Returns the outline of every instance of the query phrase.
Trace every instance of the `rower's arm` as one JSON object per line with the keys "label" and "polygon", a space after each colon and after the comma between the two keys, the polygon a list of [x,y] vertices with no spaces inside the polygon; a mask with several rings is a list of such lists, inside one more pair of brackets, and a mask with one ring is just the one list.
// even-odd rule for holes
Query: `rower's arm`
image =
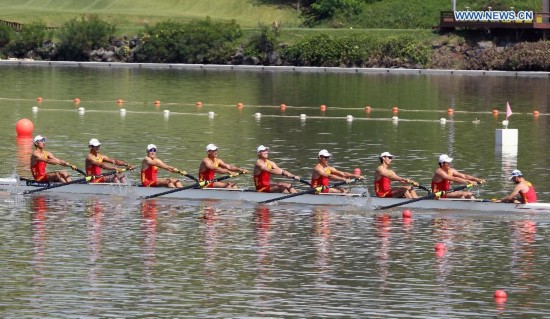
{"label": "rower's arm", "polygon": [[95,165],[100,167],[104,169],[111,170],[115,170],[118,168],[115,166],[107,163],[113,163],[111,162],[113,161],[106,157],[103,157],[103,162],[97,161],[96,157],[91,154],[90,153],[87,157],[86,165],[88,166]]}
{"label": "rower's arm", "polygon": [[521,183],[517,185],[516,186],[512,193],[511,193],[507,196],[502,198],[500,201],[503,202],[514,202],[514,201],[518,196],[521,190],[525,191],[527,191],[522,188],[524,188],[522,184]]}
{"label": "rower's arm", "polygon": [[41,157],[36,158],[40,161],[43,161],[49,164],[65,166],[69,166],[69,162],[61,160],[55,157],[52,153],[48,152],[47,153],[47,158],[45,159]]}

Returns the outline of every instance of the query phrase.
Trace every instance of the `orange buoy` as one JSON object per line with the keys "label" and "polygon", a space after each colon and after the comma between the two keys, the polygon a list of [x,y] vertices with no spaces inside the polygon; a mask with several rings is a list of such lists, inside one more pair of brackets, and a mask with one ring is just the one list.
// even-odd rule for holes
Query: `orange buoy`
{"label": "orange buoy", "polygon": [[394,113],[398,113],[399,109],[397,106],[395,106],[392,108],[392,112]]}
{"label": "orange buoy", "polygon": [[196,107],[202,107],[202,102],[201,101],[197,101],[196,103]]}
{"label": "orange buoy", "polygon": [[78,98],[74,98],[74,100],[73,100],[75,104],[79,104],[80,103],[80,99]]}
{"label": "orange buoy", "polygon": [[453,114],[454,113],[454,109],[452,108],[448,108],[447,113],[449,114]]}
{"label": "orange buoy", "polygon": [[[406,209],[404,211],[403,209],[402,216],[404,218],[411,218],[412,216],[412,212],[410,210]],[[436,249],[437,251],[437,246]]]}
{"label": "orange buoy", "polygon": [[320,105],[320,109],[322,112],[326,111],[327,108],[326,105],[322,104],[324,105]]}
{"label": "orange buoy", "polygon": [[500,112],[496,109],[493,109],[492,114],[494,115],[498,115],[499,113]]}
{"label": "orange buoy", "polygon": [[39,103],[42,103],[43,99],[42,97],[37,97],[36,101]]}
{"label": "orange buoy", "polygon": [[360,175],[361,175],[361,169],[359,168],[354,168],[353,173],[353,174],[357,176]]}
{"label": "orange buoy", "polygon": [[32,137],[32,132],[33,134],[34,127],[33,122],[28,119],[24,118],[19,120],[18,120],[16,124],[16,129],[17,137]]}
{"label": "orange buoy", "polygon": [[156,105],[160,105],[161,103],[159,100],[155,100],[154,103]]}
{"label": "orange buoy", "polygon": [[241,109],[244,108],[244,104],[240,102],[238,103],[237,104],[237,109]]}
{"label": "orange buoy", "polygon": [[117,101],[117,105],[118,103],[119,105],[124,103],[125,102],[121,99],[118,99]]}
{"label": "orange buoy", "polygon": [[372,109],[370,106],[365,106],[364,110],[365,110],[366,113],[370,113]]}
{"label": "orange buoy", "polygon": [[539,111],[535,111],[537,110],[533,111],[533,115],[534,117],[538,117],[540,115]]}
{"label": "orange buoy", "polygon": [[285,105],[284,103],[280,105],[280,109],[281,111],[285,111],[286,109],[286,103]]}

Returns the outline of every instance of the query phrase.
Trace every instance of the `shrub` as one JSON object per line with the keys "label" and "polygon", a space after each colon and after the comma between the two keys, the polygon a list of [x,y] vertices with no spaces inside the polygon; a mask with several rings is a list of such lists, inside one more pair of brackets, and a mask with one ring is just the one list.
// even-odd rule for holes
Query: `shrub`
{"label": "shrub", "polygon": [[277,47],[279,43],[278,38],[278,29],[270,27],[264,24],[260,24],[259,31],[252,35],[247,43],[245,52],[247,56],[255,55],[260,57],[264,62],[268,62],[269,56]]}
{"label": "shrub", "polygon": [[14,36],[14,32],[12,28],[6,25],[0,25],[0,47],[2,47],[9,43],[13,37]]}
{"label": "shrub", "polygon": [[213,22],[209,17],[204,20],[198,20],[185,24],[171,21],[158,23],[154,26],[148,26],[140,37],[140,47],[136,54],[136,61],[142,61],[162,63],[225,63],[234,52],[235,48],[235,41],[241,37],[242,33],[240,28],[235,21],[227,22]]}
{"label": "shrub", "polygon": [[22,26],[21,31],[15,33],[12,42],[9,43],[6,50],[10,55],[17,57],[22,57],[26,55],[29,51],[35,50],[41,47],[45,41],[51,41],[52,37],[52,31],[47,30],[45,23],[39,22],[33,22],[35,23],[27,24]]}
{"label": "shrub", "polygon": [[60,39],[57,59],[62,60],[85,61],[89,59],[88,54],[89,51],[103,47],[108,46],[110,37],[115,33],[115,26],[102,20],[98,17],[93,15],[91,16],[82,16],[80,20],[74,19],[69,21],[62,25],[58,35]]}

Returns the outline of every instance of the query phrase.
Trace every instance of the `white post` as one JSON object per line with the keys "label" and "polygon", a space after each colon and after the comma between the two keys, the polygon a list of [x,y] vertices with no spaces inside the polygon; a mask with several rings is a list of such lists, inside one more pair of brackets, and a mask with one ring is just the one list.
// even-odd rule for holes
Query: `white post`
{"label": "white post", "polygon": [[452,10],[455,11],[456,11],[456,0],[452,0]]}

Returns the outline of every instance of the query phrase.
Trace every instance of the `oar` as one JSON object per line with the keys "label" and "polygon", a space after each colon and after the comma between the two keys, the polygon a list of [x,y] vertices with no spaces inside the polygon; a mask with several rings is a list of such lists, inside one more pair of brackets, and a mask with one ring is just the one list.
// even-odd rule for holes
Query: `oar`
{"label": "oar", "polygon": [[88,176],[84,178],[74,180],[69,182],[57,184],[41,188],[30,190],[24,191],[23,194],[29,194],[46,190],[52,189],[69,185],[73,184],[84,183],[88,182],[94,179],[119,173],[126,171],[126,169],[122,169],[118,171],[117,170],[104,173],[103,174]]}
{"label": "oar", "polygon": [[181,175],[189,178],[193,180],[198,183],[199,182],[200,182],[197,178],[192,175],[188,174],[185,170],[181,170],[177,169],[176,172],[177,173],[181,174]]}
{"label": "oar", "polygon": [[302,183],[307,185],[311,187],[311,183],[307,181],[302,178],[301,178],[298,180]]}
{"label": "oar", "polygon": [[[276,201],[278,201],[286,199],[303,195],[307,194],[318,193],[325,189],[329,188],[333,188],[347,183],[346,181],[342,181],[342,182],[335,183],[331,185],[325,186],[320,186],[304,191],[287,195],[259,202],[257,203],[260,204],[264,204]],[[356,179],[352,179],[350,183],[356,182],[357,180]]]}
{"label": "oar", "polygon": [[428,192],[429,193],[431,193],[431,189],[429,189],[426,187],[422,185],[421,185],[417,182],[412,182],[411,185],[418,188]]}
{"label": "oar", "polygon": [[417,198],[394,204],[375,208],[375,210],[382,210],[400,206],[427,199],[431,199],[435,197],[439,197],[445,194],[473,187],[472,183],[467,185],[464,185],[453,188],[447,191],[441,191],[433,193],[431,193],[425,196]]}
{"label": "oar", "polygon": [[87,176],[86,172],[83,171],[77,167],[77,166],[70,163],[67,163],[67,164],[72,170],[76,171],[84,176]]}
{"label": "oar", "polygon": [[140,199],[147,199],[154,198],[165,195],[193,188],[198,188],[196,187],[202,188],[213,182],[221,181],[227,179],[238,176],[239,175],[243,173],[238,172],[240,173],[235,173],[217,178],[213,180],[209,181],[202,181],[180,188],[175,188],[162,192],[159,193],[146,196],[140,197]]}

